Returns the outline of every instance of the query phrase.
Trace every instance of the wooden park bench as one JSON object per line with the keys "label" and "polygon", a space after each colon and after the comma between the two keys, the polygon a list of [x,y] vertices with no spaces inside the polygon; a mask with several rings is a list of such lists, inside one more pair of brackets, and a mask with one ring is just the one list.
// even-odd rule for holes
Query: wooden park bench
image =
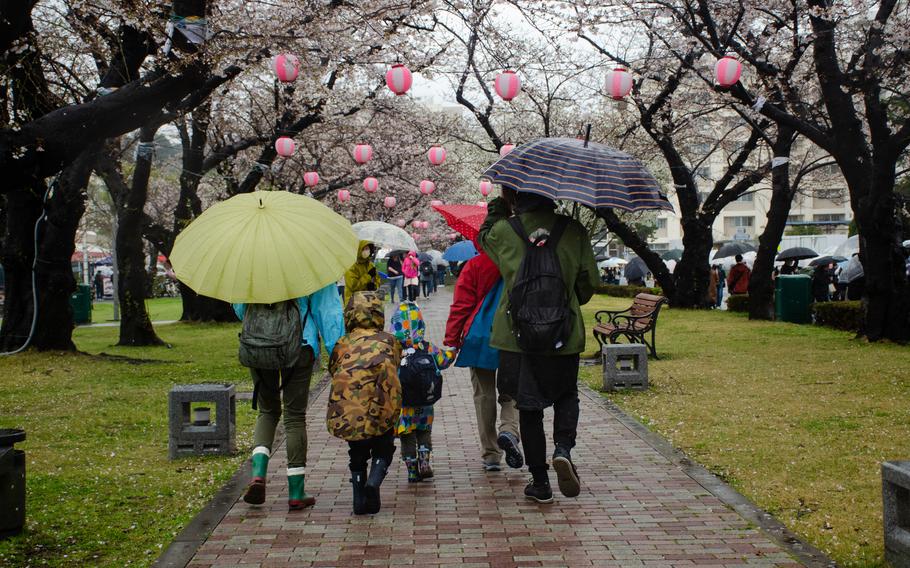
{"label": "wooden park bench", "polygon": [[[622,311],[601,310],[595,313],[596,324],[593,329],[594,335],[601,347],[608,341],[615,344],[622,336],[632,343],[644,343],[649,349],[651,354],[655,359],[659,359],[656,352],[655,341],[655,333],[657,321],[661,306],[668,301],[666,297],[651,294],[641,293],[634,297],[632,306]],[[647,337],[650,332],[650,343]]]}

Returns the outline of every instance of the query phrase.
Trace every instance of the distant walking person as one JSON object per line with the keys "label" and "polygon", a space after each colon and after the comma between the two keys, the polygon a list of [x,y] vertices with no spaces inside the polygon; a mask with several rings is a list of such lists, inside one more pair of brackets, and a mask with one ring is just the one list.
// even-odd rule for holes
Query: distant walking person
{"label": "distant walking person", "polygon": [[478,242],[500,270],[504,281],[504,291],[494,318],[490,345],[500,350],[499,380],[501,389],[515,397],[519,411],[520,431],[526,460],[533,478],[524,491],[526,497],[540,503],[551,503],[553,498],[549,480],[543,419],[545,407],[554,406],[553,436],[555,448],[552,459],[560,490],[568,498],[580,494],[579,478],[569,452],[575,447],[579,415],[578,382],[579,356],[585,345],[584,322],[580,307],[590,300],[599,281],[594,255],[587,232],[578,221],[555,213],[555,202],[537,194],[519,193],[504,185],[501,198],[493,199],[488,206],[488,215],[480,230]]}
{"label": "distant walking person", "polygon": [[829,289],[832,279],[827,265],[817,265],[814,270],[811,285],[812,294],[815,302],[825,302],[829,300]]}
{"label": "distant walking person", "polygon": [[104,278],[101,272],[97,271],[94,277],[93,282],[95,290],[95,294],[96,300],[102,300],[104,295]]}
{"label": "distant walking person", "polygon": [[337,342],[330,359],[329,369],[332,379],[327,415],[327,426],[330,434],[348,441],[354,515],[379,513],[381,506],[379,489],[386,475],[395,451],[394,437],[401,410],[401,388],[398,377],[401,349],[394,336],[384,331],[384,313],[383,304],[376,292],[356,292],[345,309],[345,323],[348,333]]}
{"label": "distant walking person", "polygon": [[719,302],[717,301],[719,288],[719,273],[716,265],[711,267],[708,294],[708,308],[715,308]]}
{"label": "distant walking person", "polygon": [[244,501],[251,504],[265,503],[267,469],[277,427],[283,413],[287,453],[288,504],[290,512],[314,505],[315,499],[304,492],[304,479],[307,456],[306,414],[312,371],[316,367],[321,338],[327,351],[331,353],[344,331],[342,308],[337,289],[333,283],[308,296],[273,304],[234,304],[234,311],[243,323],[240,339],[240,362],[250,368],[254,387],[253,408],[258,410],[253,438],[252,479],[243,497]]}
{"label": "distant walking person", "polygon": [[375,291],[379,289],[380,283],[380,278],[376,268],[373,263],[373,256],[375,253],[375,245],[368,241],[360,241],[357,259],[355,263],[348,269],[345,275],[344,304],[346,305],[354,293],[360,291]]}
{"label": "distant walking person", "polygon": [[404,289],[407,296],[401,301],[416,301],[419,293],[418,285],[419,267],[420,263],[414,251],[410,251],[407,255],[402,264],[402,270],[404,277]]}
{"label": "distant walking person", "polygon": [[436,277],[435,268],[430,260],[422,261],[419,266],[420,273],[419,278],[424,298],[428,298],[435,290],[434,282]]}
{"label": "distant walking person", "polygon": [[723,267],[719,265],[714,265],[717,270],[718,277],[717,292],[717,300],[716,307],[721,309],[723,302],[723,298],[725,286],[727,275]]}
{"label": "distant walking person", "polygon": [[743,261],[742,255],[738,254],[735,257],[736,264],[731,269],[727,279],[727,285],[731,295],[740,295],[748,293],[749,283],[751,272],[747,265]]}
{"label": "distant walking person", "polygon": [[387,271],[390,288],[390,300],[394,305],[396,302],[396,290],[398,293],[398,301],[404,301],[405,297],[403,283],[402,262],[399,254],[394,254],[389,257],[387,264]]}
{"label": "distant walking person", "polygon": [[[485,471],[499,471],[504,451],[508,465],[514,468],[522,467],[524,460],[519,448],[519,421],[515,398],[501,391],[497,394],[496,372],[499,366],[499,351],[489,345],[494,315],[499,303],[503,285],[499,270],[487,254],[481,251],[477,256],[467,261],[456,284],[445,333],[445,345],[460,348],[455,367],[470,367],[474,402]],[[499,406],[499,428],[497,431],[497,402]]]}

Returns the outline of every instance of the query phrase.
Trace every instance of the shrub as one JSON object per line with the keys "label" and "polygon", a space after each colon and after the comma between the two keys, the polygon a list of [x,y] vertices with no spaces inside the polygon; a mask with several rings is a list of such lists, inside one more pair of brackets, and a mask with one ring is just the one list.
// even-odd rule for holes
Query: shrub
{"label": "shrub", "polygon": [[727,305],[728,311],[735,312],[749,312],[749,298],[748,294],[740,294],[734,295],[730,294],[727,299]]}
{"label": "shrub", "polygon": [[861,301],[839,301],[835,302],[817,302],[812,305],[812,311],[814,315],[816,324],[843,330],[858,332],[862,330],[864,319],[864,313]]}
{"label": "shrub", "polygon": [[625,297],[632,298],[640,293],[644,293],[656,295],[663,295],[662,289],[655,287],[651,288],[647,287],[625,285],[603,284],[596,288],[596,294],[603,294],[614,297]]}

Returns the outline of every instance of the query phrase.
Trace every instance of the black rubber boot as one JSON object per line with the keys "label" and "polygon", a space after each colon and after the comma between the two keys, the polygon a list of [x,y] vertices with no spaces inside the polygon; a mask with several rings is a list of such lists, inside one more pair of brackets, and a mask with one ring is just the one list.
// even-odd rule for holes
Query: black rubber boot
{"label": "black rubber boot", "polygon": [[365,471],[360,471],[356,472],[351,472],[351,478],[353,498],[353,513],[356,515],[362,515],[367,513],[366,507],[365,488],[367,475]]}
{"label": "black rubber boot", "polygon": [[365,498],[365,509],[367,514],[374,514],[379,512],[381,508],[380,491],[380,487],[387,474],[390,463],[382,458],[378,458],[373,460],[368,479],[364,488]]}

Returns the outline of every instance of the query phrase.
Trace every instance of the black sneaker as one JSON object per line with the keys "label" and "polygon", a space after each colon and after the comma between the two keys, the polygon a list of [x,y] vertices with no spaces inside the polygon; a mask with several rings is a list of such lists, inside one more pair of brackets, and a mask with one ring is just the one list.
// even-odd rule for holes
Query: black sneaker
{"label": "black sneaker", "polygon": [[506,458],[506,462],[511,468],[520,469],[524,464],[523,456],[518,446],[518,440],[516,436],[508,432],[503,432],[498,435],[497,441],[498,447],[504,451]]}
{"label": "black sneaker", "polygon": [[548,482],[536,483],[532,479],[525,488],[524,493],[527,498],[542,504],[548,504],[553,502],[553,495],[550,484]]}
{"label": "black sneaker", "polygon": [[571,460],[569,451],[567,449],[557,446],[552,458],[552,466],[556,473],[559,488],[562,494],[567,497],[575,497],[579,495],[580,491],[580,484],[576,469]]}

